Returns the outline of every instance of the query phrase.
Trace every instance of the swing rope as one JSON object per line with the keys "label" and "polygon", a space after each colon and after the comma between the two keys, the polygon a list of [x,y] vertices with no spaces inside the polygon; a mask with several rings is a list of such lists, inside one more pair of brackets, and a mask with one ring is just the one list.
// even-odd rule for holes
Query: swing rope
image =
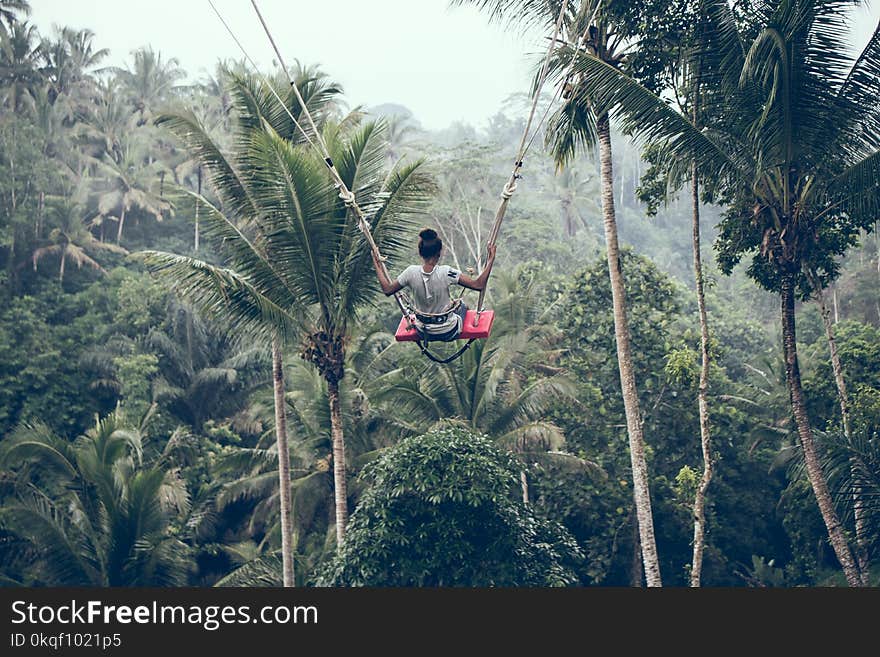
{"label": "swing rope", "polygon": [[[322,159],[326,165],[340,197],[356,217],[359,229],[363,235],[373,255],[386,275],[389,276],[385,263],[388,259],[381,252],[372,235],[371,228],[364,213],[356,202],[354,193],[350,191],[333,163],[326,145],[302,96],[299,89],[282,59],[280,53],[256,3],[252,0],[252,4],[270,41],[304,115],[312,130],[312,136],[308,132],[292,113],[269,80],[261,72],[212,1],[208,0],[209,4],[254,70],[311,147]],[[395,293],[395,299],[401,312],[412,323],[412,318],[408,308],[409,304],[400,293]]]}
{"label": "swing rope", "polygon": [[[567,2],[563,0],[558,17],[554,26],[554,31],[547,49],[536,85],[533,100],[528,117],[516,155],[512,172],[501,192],[501,201],[496,212],[495,219],[487,244],[492,246],[496,243],[505,214],[511,198],[517,187],[517,180],[521,178],[520,171],[523,166],[523,160],[532,142],[529,138],[531,127],[537,108],[541,93],[548,74],[551,55],[564,21]],[[481,315],[484,309],[484,299],[489,280],[480,292],[473,325],[477,327]],[[483,270],[482,258],[478,265],[478,272]],[[546,111],[540,122],[547,117]],[[535,135],[540,127],[540,123],[536,128]]]}
{"label": "swing rope", "polygon": [[[370,248],[373,255],[386,277],[390,278],[386,265],[387,258],[382,255],[372,235],[371,227],[364,212],[357,203],[354,192],[349,189],[339,173],[332,159],[327,146],[297,85],[285,63],[279,49],[263,16],[255,0],[250,1],[278,59],[279,64],[286,75],[297,100],[308,123],[312,130],[315,141],[310,140],[302,126],[294,120],[295,125],[303,134],[312,146],[322,157],[330,173],[339,196],[356,217],[359,229],[364,236]],[[398,291],[394,296],[402,313],[412,323],[411,314],[408,309],[409,304]],[[282,102],[288,114],[293,118],[286,105]]]}

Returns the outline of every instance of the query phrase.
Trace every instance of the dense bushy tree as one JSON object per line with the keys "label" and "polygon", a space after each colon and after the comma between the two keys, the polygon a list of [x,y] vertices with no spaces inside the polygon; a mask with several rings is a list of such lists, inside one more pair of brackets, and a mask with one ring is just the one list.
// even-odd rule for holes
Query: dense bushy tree
{"label": "dense bushy tree", "polygon": [[581,557],[578,547],[564,529],[516,501],[519,465],[493,445],[487,437],[460,429],[450,428],[403,440],[363,473],[370,485],[352,519],[344,549],[328,563],[317,581],[322,585],[377,586],[563,586],[575,583],[573,568]]}

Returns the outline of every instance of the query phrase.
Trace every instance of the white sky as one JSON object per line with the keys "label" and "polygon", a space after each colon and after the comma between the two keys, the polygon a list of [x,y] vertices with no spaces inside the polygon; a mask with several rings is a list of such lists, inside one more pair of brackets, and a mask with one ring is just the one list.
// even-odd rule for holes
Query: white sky
{"label": "white sky", "polygon": [[[540,41],[509,33],[470,7],[450,8],[445,0],[257,0],[286,62],[317,63],[344,87],[349,105],[372,105],[389,102],[407,105],[426,128],[439,129],[458,119],[481,125],[510,93],[527,90]],[[218,58],[241,59],[241,53],[206,0],[32,0],[32,19],[44,34],[49,32],[53,23],[94,30],[97,46],[111,49],[110,64],[122,65],[133,50],[148,43],[168,57],[176,57],[193,78],[213,69]],[[274,54],[249,0],[213,0],[252,58],[268,70]]]}
{"label": "white sky", "polygon": [[[286,62],[319,63],[332,78],[343,84],[350,106],[398,103],[407,106],[427,129],[440,129],[459,119],[481,127],[510,93],[528,90],[532,72],[543,48],[540,32],[525,36],[504,32],[501,25],[488,23],[486,16],[469,7],[449,9],[447,0],[257,0]],[[193,78],[213,69],[218,58],[239,59],[242,55],[205,0],[31,0],[33,20],[44,34],[50,34],[52,23],[94,30],[97,46],[111,49],[110,65],[124,65],[132,50],[148,44],[168,57],[176,57]],[[274,56],[249,0],[213,0],[253,59],[267,70]],[[855,12],[853,39],[856,46],[864,45],[880,19],[880,2],[875,1]]]}

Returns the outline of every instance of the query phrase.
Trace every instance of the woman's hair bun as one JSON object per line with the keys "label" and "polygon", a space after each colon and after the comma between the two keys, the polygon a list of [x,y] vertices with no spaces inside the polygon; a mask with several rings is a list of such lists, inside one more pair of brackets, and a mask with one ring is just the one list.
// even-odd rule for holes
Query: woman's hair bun
{"label": "woman's hair bun", "polygon": [[428,241],[433,241],[438,239],[438,233],[433,229],[429,228],[425,228],[420,231],[419,236],[421,240]]}

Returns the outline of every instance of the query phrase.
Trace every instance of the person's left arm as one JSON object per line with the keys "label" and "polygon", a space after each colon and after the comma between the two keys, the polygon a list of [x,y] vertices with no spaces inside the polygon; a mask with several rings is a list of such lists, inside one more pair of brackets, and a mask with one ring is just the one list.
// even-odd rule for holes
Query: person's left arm
{"label": "person's left arm", "polygon": [[458,277],[458,282],[461,286],[478,291],[482,291],[485,287],[492,269],[494,263],[496,252],[496,244],[487,244],[487,251],[488,255],[485,268],[478,277],[472,278],[462,274]]}

